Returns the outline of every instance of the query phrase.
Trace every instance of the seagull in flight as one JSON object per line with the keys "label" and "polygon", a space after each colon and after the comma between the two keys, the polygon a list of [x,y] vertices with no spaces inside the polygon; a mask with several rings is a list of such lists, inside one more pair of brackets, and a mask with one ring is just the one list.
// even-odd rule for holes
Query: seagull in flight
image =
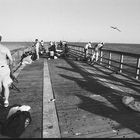
{"label": "seagull in flight", "polygon": [[116,27],[112,26],[109,26],[112,28],[119,31],[120,32],[122,31]]}

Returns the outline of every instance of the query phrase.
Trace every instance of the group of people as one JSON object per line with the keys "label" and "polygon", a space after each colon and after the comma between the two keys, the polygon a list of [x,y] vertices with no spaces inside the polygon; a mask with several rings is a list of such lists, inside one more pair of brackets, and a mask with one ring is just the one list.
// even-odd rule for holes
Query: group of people
{"label": "group of people", "polygon": [[48,46],[44,47],[44,43],[42,39],[39,43],[39,40],[37,39],[35,39],[35,41],[30,49],[31,50],[29,50],[24,53],[23,54],[21,57],[21,63],[31,64],[33,61],[38,60],[41,56],[41,55],[49,60],[50,59],[57,59],[59,57],[63,56],[67,56],[68,50],[67,42],[65,41],[61,42],[63,41],[58,42],[52,41],[49,42]]}
{"label": "group of people", "polygon": [[[7,107],[9,106],[9,87],[13,81],[12,77],[14,77],[12,69],[13,61],[12,56],[10,50],[6,47],[4,45],[0,44],[0,92],[3,92],[4,96],[4,106]],[[60,41],[58,44],[55,42],[50,41],[48,49],[49,53],[49,58],[50,58],[54,59],[58,57],[58,50],[57,52],[58,46],[59,46],[61,50],[62,50],[64,55],[67,55],[68,51],[67,41]],[[85,58],[88,58],[88,52],[89,48],[93,48],[93,49],[92,50],[92,56],[90,58],[91,62],[97,61],[99,56],[99,50],[103,47],[104,43],[102,42],[97,44],[93,47],[92,46],[91,42],[88,42],[85,46],[84,48]],[[42,39],[39,43],[39,40],[37,39],[35,39],[35,41],[32,47],[31,52],[34,52],[36,59],[34,60],[38,60],[40,58],[40,54],[44,52],[43,51],[46,53],[47,52],[44,46],[44,43]],[[1,39],[0,37],[0,41],[1,43]]]}
{"label": "group of people", "polygon": [[20,64],[30,64],[34,61],[39,59],[41,54],[42,56],[44,52],[45,54],[46,52],[46,50],[44,46],[44,41],[42,40],[41,39],[40,43],[38,39],[35,39],[35,41],[31,47],[30,46],[30,50],[29,47],[27,52],[27,50],[22,54],[20,62],[22,63]]}
{"label": "group of people", "polygon": [[[4,104],[4,107],[8,107],[9,105],[9,94],[10,90],[9,89],[13,81],[13,80],[15,77],[13,74],[12,65],[13,67],[13,61],[11,53],[9,49],[5,46],[1,44],[0,45],[0,92],[2,95],[3,100]],[[31,51],[32,51],[36,54],[36,58],[38,61],[39,57],[39,51],[40,47],[44,48],[44,43],[42,39],[40,43],[38,40],[39,39],[36,39],[32,49]],[[0,35],[0,43],[2,39],[2,38]]]}
{"label": "group of people", "polygon": [[36,59],[37,61],[40,57],[40,55],[44,53],[45,51],[46,53],[46,50],[44,46],[44,41],[42,40],[41,39],[40,43],[38,39],[35,39],[35,41],[32,47],[32,53],[33,51],[36,55]]}
{"label": "group of people", "polygon": [[61,42],[63,41],[61,41],[58,43],[54,41],[55,42],[50,41],[48,49],[49,51],[49,58],[47,59],[56,59],[58,57],[63,56],[61,55],[66,56],[68,51],[67,42],[65,41]]}
{"label": "group of people", "polygon": [[[93,63],[98,61],[99,57],[99,53],[100,49],[104,46],[104,43],[102,42],[95,44],[95,45],[93,48],[91,42],[88,42],[84,47],[84,57],[87,61],[87,58],[93,65]],[[92,55],[90,56],[89,57],[88,52],[89,48],[92,48]]]}

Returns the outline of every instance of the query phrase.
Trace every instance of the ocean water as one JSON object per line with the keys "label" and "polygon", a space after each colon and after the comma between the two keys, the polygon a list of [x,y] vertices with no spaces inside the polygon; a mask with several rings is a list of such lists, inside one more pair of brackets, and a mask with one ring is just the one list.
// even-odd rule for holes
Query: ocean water
{"label": "ocean water", "polygon": [[[103,49],[105,49],[117,51],[127,52],[136,54],[140,54],[140,44],[131,44],[117,43],[105,43]],[[79,46],[83,46],[88,42],[84,43],[86,42],[72,42],[68,44],[71,44]],[[94,45],[97,43],[92,43],[93,48],[94,46]]]}
{"label": "ocean water", "polygon": [[[104,49],[118,51],[126,52],[136,54],[140,54],[140,44],[132,44],[116,43],[105,43],[104,47],[102,48]],[[27,47],[31,47],[33,44],[33,42],[1,42],[2,44],[6,46],[12,51],[16,49]],[[130,58],[126,56],[125,58],[124,56],[124,63],[130,64],[134,66],[136,66],[137,62],[137,59],[135,58],[131,58],[130,56]],[[68,44],[71,44],[84,47],[84,45],[88,42],[68,42]],[[132,69],[129,67],[123,66],[124,71],[126,69],[130,71],[135,73],[136,70],[134,68]],[[116,57],[115,53],[112,58],[114,60],[118,60],[120,59],[118,55]],[[45,42],[44,45],[46,47],[47,47],[49,42]],[[93,48],[95,44],[96,43],[92,43]],[[136,74],[132,74],[133,78],[135,75]],[[112,65],[116,65],[117,67],[117,64],[113,64],[112,62]],[[104,57],[106,57],[106,54],[104,54]],[[124,72],[124,73],[128,74],[125,72]]]}
{"label": "ocean water", "polygon": [[13,50],[26,47],[31,47],[33,44],[33,42],[2,42],[0,43],[6,46],[11,50]]}
{"label": "ocean water", "polygon": [[127,44],[113,43],[108,43],[106,44],[105,44],[104,48],[107,49],[116,51],[127,52],[136,54],[140,54],[140,44]]}
{"label": "ocean water", "polygon": [[[107,49],[117,51],[127,52],[136,54],[140,54],[140,44],[132,44],[116,43],[105,43],[104,47],[102,48]],[[33,42],[1,42],[2,44],[6,46],[11,50],[12,50],[25,47],[31,47],[33,44]],[[83,46],[88,42],[69,42],[67,43],[79,46]],[[92,43],[92,46],[96,45],[94,44],[96,43]],[[49,42],[44,42],[47,43]]]}

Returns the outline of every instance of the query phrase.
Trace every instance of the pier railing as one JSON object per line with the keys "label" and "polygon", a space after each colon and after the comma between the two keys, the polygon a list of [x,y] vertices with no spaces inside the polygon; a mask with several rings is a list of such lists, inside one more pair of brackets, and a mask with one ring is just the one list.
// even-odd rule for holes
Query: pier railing
{"label": "pier railing", "polygon": [[[116,72],[127,74],[129,76],[137,78],[135,79],[140,79],[140,54],[129,53],[127,52],[118,51],[108,50],[103,48],[103,49],[100,50],[99,56],[98,63]],[[83,46],[72,45],[68,44],[69,52],[69,54],[76,58],[77,59],[84,58],[84,50]],[[91,47],[88,51],[88,55],[91,56],[93,51],[93,50]]]}
{"label": "pier railing", "polygon": [[22,48],[16,49],[11,51],[12,56],[13,60],[13,71],[16,71],[20,65],[20,63],[21,57],[23,53],[30,50],[30,47],[24,47]]}

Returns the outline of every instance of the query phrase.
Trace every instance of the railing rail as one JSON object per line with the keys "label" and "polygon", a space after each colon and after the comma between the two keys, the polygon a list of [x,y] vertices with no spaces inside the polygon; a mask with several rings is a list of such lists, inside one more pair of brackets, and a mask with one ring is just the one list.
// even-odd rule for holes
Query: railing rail
{"label": "railing rail", "polygon": [[[120,51],[108,50],[103,48],[103,49],[100,50],[99,61],[98,59],[99,64],[101,64],[105,66],[114,71],[121,72],[119,73],[124,73],[132,77],[135,77],[136,79],[140,79],[140,54],[136,54],[127,52]],[[74,45],[68,44],[69,52],[69,54],[77,58],[84,58],[84,50],[83,46]],[[91,56],[92,54],[93,48],[90,48],[88,51],[88,55]]]}
{"label": "railing rail", "polygon": [[23,53],[30,50],[30,47],[24,47],[22,48],[16,49],[11,51],[12,56],[13,60],[13,71],[16,71],[18,68],[20,64],[21,57]]}

